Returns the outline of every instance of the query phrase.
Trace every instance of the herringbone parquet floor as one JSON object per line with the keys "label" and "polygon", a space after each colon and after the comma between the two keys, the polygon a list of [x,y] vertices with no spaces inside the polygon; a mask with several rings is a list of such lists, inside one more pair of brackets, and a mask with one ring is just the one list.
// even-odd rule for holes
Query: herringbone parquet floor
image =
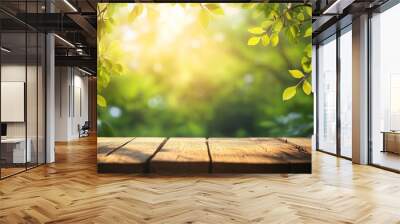
{"label": "herringbone parquet floor", "polygon": [[400,175],[368,166],[352,165],[351,162],[318,152],[313,152],[313,175],[220,175],[188,177],[142,176],[134,175],[96,174],[96,149],[94,137],[77,142],[57,145],[57,163],[40,167],[10,178],[0,181],[0,223],[147,223],[357,223],[400,223]]}

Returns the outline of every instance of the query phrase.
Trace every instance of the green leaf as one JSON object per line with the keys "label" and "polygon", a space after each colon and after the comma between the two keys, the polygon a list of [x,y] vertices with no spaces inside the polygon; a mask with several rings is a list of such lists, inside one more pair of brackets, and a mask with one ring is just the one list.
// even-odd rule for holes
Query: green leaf
{"label": "green leaf", "polygon": [[264,33],[266,31],[261,27],[254,27],[249,29],[248,28],[248,32],[253,33],[251,34],[259,35]]}
{"label": "green leaf", "polygon": [[143,11],[143,6],[140,4],[136,4],[134,8],[131,11],[128,16],[128,20],[131,24],[133,22],[138,18],[136,17],[140,16]]}
{"label": "green leaf", "polygon": [[249,46],[253,46],[258,44],[260,41],[261,37],[257,37],[256,36],[249,38],[247,45],[248,44]]}
{"label": "green leaf", "polygon": [[295,37],[296,39],[297,33],[297,27],[293,25],[294,26],[290,26],[289,31],[290,29],[290,33],[294,39]]}
{"label": "green leaf", "polygon": [[293,77],[297,79],[303,78],[304,76],[303,72],[302,72],[298,70],[289,70],[289,72],[292,76]]}
{"label": "green leaf", "polygon": [[305,10],[308,16],[312,17],[312,7],[311,6],[307,6],[306,8],[305,6]]}
{"label": "green leaf", "polygon": [[270,12],[269,17],[270,18],[275,19],[279,17],[279,13],[278,15],[277,11],[274,10]]}
{"label": "green leaf", "polygon": [[113,74],[117,75],[121,75],[121,74],[123,70],[123,68],[121,64],[114,64],[112,68]]}
{"label": "green leaf", "polygon": [[286,101],[294,97],[296,94],[297,93],[296,86],[293,86],[286,88],[283,93],[282,97],[284,101]]}
{"label": "green leaf", "polygon": [[252,10],[252,14],[251,15],[253,19],[257,19],[263,15],[263,12],[260,10]]}
{"label": "green leaf", "polygon": [[117,9],[116,6],[118,4],[112,4],[108,5],[106,12],[106,16],[109,18],[112,18],[114,14],[117,10],[115,9]]}
{"label": "green leaf", "polygon": [[102,66],[105,66],[103,67],[107,70],[111,70],[112,66],[112,63],[109,59],[105,58],[101,58],[104,60],[101,60]]}
{"label": "green leaf", "polygon": [[266,20],[262,22],[261,25],[262,28],[267,29],[275,22],[271,20]]}
{"label": "green leaf", "polygon": [[302,57],[302,58],[301,62],[303,70],[306,73],[310,73],[312,72],[311,59],[306,56]]}
{"label": "green leaf", "polygon": [[273,30],[278,33],[279,32],[282,30],[283,26],[283,22],[280,20],[278,20],[274,23]]}
{"label": "green leaf", "polygon": [[278,45],[279,41],[279,35],[275,33],[273,33],[270,38],[272,46],[274,46],[274,47]]}
{"label": "green leaf", "polygon": [[288,11],[286,11],[285,15],[288,20],[292,20],[292,17]]}
{"label": "green leaf", "polygon": [[108,20],[104,21],[104,31],[108,33],[112,31],[113,27],[112,23]]}
{"label": "green leaf", "polygon": [[100,93],[102,89],[106,88],[109,84],[110,80],[109,71],[103,67],[102,69],[100,65],[100,69],[98,70],[98,74],[97,83],[98,93]]}
{"label": "green leaf", "polygon": [[209,3],[211,4],[206,4],[205,6],[209,11],[210,9],[211,13],[219,15],[224,15],[224,12],[220,5],[215,3]]}
{"label": "green leaf", "polygon": [[304,37],[308,37],[312,35],[312,26],[310,26],[310,27],[306,29],[304,36]]}
{"label": "green leaf", "polygon": [[311,58],[312,56],[312,47],[311,43],[307,45],[304,51],[306,53],[307,57]]}
{"label": "green leaf", "polygon": [[304,14],[303,13],[300,13],[297,15],[297,19],[301,21],[304,21],[305,17],[304,19]]}
{"label": "green leaf", "polygon": [[210,20],[210,16],[208,12],[207,11],[203,9],[203,10],[200,11],[198,17],[198,19],[203,27],[206,28],[208,25]]}
{"label": "green leaf", "polygon": [[285,27],[284,30],[284,34],[291,45],[292,44],[297,44],[298,42],[297,37],[294,37],[292,31],[291,32],[290,27]]}
{"label": "green leaf", "polygon": [[107,107],[107,103],[104,97],[98,94],[97,97],[97,105],[99,105],[101,107]]}
{"label": "green leaf", "polygon": [[240,6],[244,9],[250,9],[254,8],[259,4],[257,3],[244,3]]}
{"label": "green leaf", "polygon": [[306,95],[310,95],[312,91],[312,87],[310,83],[306,80],[304,80],[302,87],[303,90]]}
{"label": "green leaf", "polygon": [[268,46],[270,42],[270,39],[268,35],[266,34],[262,36],[262,42],[263,46]]}

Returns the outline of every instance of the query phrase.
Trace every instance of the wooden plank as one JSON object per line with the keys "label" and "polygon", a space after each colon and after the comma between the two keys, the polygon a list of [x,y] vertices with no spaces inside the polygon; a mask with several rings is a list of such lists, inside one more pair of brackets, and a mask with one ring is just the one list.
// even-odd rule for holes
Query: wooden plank
{"label": "wooden plank", "polygon": [[[268,148],[269,152],[271,152],[276,156],[280,154],[281,158],[285,159],[287,163],[291,164],[306,163],[311,163],[311,152],[307,151],[301,146],[288,141],[288,143],[285,143],[277,139],[259,138],[254,139],[257,141],[260,146],[264,148]],[[306,142],[302,141],[303,140],[295,141],[295,142],[300,143],[302,143],[304,147],[307,147]],[[298,147],[300,146],[301,148]]]}
{"label": "wooden plank", "polygon": [[170,138],[167,142],[159,152],[151,159],[150,164],[150,171],[156,173],[178,174],[209,173],[210,162],[205,138]]}
{"label": "wooden plank", "polygon": [[311,171],[311,155],[298,150],[292,145],[283,143],[283,142],[273,138],[234,138],[230,139],[226,138],[211,138],[209,141],[210,153],[212,161],[212,172],[215,173],[290,173],[294,172],[307,173]]}
{"label": "wooden plank", "polygon": [[98,137],[97,140],[97,160],[98,162],[102,162],[105,156],[117,148],[124,144],[133,139],[132,137]]}
{"label": "wooden plank", "polygon": [[284,137],[286,138],[281,138],[283,139],[290,143],[294,144],[300,147],[306,151],[309,152],[311,152],[311,140],[310,138],[292,137]]}
{"label": "wooden plank", "polygon": [[98,164],[99,172],[119,172],[136,173],[145,172],[146,168],[146,164],[149,159],[156,151],[158,147],[162,144],[165,139],[160,137],[138,137],[122,147],[111,154],[103,158],[102,164]]}

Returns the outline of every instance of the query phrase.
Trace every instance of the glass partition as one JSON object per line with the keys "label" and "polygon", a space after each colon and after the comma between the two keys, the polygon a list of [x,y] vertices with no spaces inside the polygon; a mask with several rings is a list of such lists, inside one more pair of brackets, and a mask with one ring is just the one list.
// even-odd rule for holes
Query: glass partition
{"label": "glass partition", "polygon": [[29,155],[30,157],[27,166],[28,168],[33,167],[37,165],[38,155],[38,141],[37,137],[38,131],[38,85],[38,47],[37,49],[38,42],[38,36],[36,32],[28,31],[27,36],[27,74],[27,96],[26,100],[27,108],[26,106],[27,116],[27,141],[28,145],[27,150],[30,151]]}
{"label": "glass partition", "polygon": [[[0,83],[1,96],[0,99],[1,142],[0,147],[0,179],[12,175],[27,170],[45,162],[45,60],[46,56],[45,49],[45,35],[27,24],[16,19],[12,15],[5,14],[0,12],[0,45],[1,49],[0,66]],[[21,1],[16,4],[8,2],[0,2],[0,7],[7,6],[14,9],[21,15],[26,12],[31,13],[43,12],[43,1]]]}
{"label": "glass partition", "polygon": [[46,86],[45,81],[46,81],[45,76],[46,55],[45,48],[46,43],[45,34],[41,33],[38,33],[38,49],[37,80],[37,104],[38,102],[37,109],[37,132],[38,130],[37,137],[37,162],[39,165],[45,163],[46,155],[45,146],[45,126],[46,122],[45,111],[45,103],[46,95],[45,97],[46,92],[45,90]]}
{"label": "glass partition", "polygon": [[26,32],[12,32],[6,33],[2,32],[1,37],[2,54],[1,61],[1,122],[2,126],[1,153],[2,166],[1,169],[2,178],[26,170],[26,163],[31,161],[31,156],[30,143],[27,144],[26,105],[26,93],[27,87],[26,82],[27,74],[26,59],[27,61]]}

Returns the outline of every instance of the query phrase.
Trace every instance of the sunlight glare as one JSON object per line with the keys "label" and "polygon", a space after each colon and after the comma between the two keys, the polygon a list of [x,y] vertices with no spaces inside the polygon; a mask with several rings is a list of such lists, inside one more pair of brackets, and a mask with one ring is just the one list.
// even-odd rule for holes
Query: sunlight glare
{"label": "sunlight glare", "polygon": [[158,22],[159,32],[159,36],[158,41],[161,43],[169,43],[176,39],[174,38],[184,31],[185,26],[193,22],[194,18],[191,16],[186,15],[185,10],[181,6],[177,5],[172,6],[168,5],[164,5],[165,9],[160,10],[160,16]]}
{"label": "sunlight glare", "polygon": [[137,34],[134,30],[134,29],[129,26],[122,26],[121,29],[121,33],[123,34],[122,36],[124,41],[127,42],[131,42],[133,41],[137,38]]}

